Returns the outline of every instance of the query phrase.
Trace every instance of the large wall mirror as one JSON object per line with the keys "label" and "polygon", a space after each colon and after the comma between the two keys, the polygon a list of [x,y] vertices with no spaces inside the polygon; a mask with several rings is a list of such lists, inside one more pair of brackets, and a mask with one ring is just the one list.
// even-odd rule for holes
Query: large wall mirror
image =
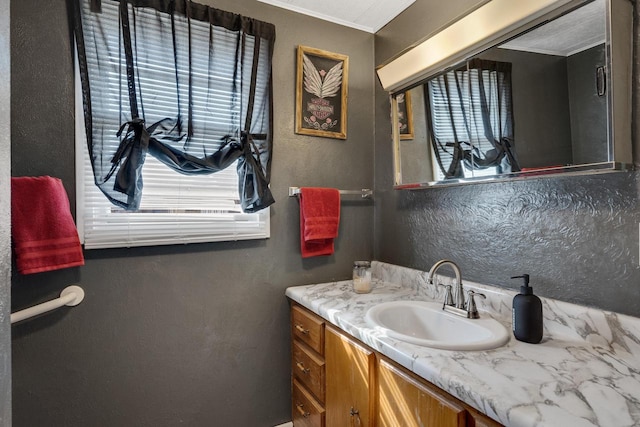
{"label": "large wall mirror", "polygon": [[[390,92],[393,124],[395,188],[416,188],[493,180],[520,179],[570,173],[579,174],[630,169],[632,164],[630,127],[631,105],[632,9],[629,0],[595,0],[591,1],[567,1],[529,2],[538,4],[538,9],[522,12],[524,7],[509,5],[524,16],[511,17],[485,37],[479,37],[418,69],[394,74],[392,69],[408,59],[414,64],[417,46],[378,69],[381,82]],[[505,14],[503,0],[493,0],[429,39],[427,43],[453,29],[454,39],[457,25],[470,26],[475,13],[480,21],[498,6]],[[444,37],[429,48],[446,46]],[[460,41],[450,44],[459,47]]]}

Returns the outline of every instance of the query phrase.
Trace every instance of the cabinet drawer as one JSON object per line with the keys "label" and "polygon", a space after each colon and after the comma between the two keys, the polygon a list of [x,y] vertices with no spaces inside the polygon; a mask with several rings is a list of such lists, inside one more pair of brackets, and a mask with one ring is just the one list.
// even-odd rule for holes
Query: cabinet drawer
{"label": "cabinet drawer", "polygon": [[294,339],[292,351],[292,371],[295,377],[308,388],[308,389],[319,401],[324,402],[325,366],[324,360],[315,355],[308,347]]}
{"label": "cabinet drawer", "polygon": [[294,379],[293,383],[292,398],[293,396],[292,413],[292,419],[295,427],[325,427],[325,410],[305,389],[298,381]]}
{"label": "cabinet drawer", "polygon": [[304,309],[298,306],[292,306],[292,336],[302,341],[319,354],[322,355],[324,346],[324,321],[318,316],[308,312]]}

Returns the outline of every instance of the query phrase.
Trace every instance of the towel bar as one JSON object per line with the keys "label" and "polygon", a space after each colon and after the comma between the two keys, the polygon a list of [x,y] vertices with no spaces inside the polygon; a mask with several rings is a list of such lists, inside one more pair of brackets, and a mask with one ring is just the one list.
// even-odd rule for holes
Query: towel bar
{"label": "towel bar", "polygon": [[11,314],[10,318],[11,320],[11,324],[48,312],[66,305],[67,306],[77,306],[84,298],[84,291],[80,286],[72,285],[62,290],[60,297]]}
{"label": "towel bar", "polygon": [[[371,198],[373,193],[371,189],[362,189],[360,190],[338,190],[341,195],[361,195],[362,199],[367,199]],[[289,197],[296,196],[300,194],[300,187],[289,187]]]}

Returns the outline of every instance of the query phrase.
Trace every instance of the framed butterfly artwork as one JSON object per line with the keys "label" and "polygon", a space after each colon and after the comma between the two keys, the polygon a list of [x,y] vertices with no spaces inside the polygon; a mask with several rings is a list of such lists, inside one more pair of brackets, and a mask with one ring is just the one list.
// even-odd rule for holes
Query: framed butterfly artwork
{"label": "framed butterfly artwork", "polygon": [[299,45],[297,51],[296,104],[295,133],[299,134],[342,139],[347,139],[347,106],[348,84],[348,56]]}

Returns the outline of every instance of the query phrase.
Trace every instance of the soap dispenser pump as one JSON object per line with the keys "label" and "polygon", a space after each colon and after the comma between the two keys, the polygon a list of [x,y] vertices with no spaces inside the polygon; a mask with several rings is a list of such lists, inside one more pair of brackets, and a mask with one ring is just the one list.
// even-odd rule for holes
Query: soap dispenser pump
{"label": "soap dispenser pump", "polygon": [[533,294],[533,290],[529,283],[529,274],[522,274],[524,275],[510,277],[513,279],[522,278],[524,282],[520,289],[520,294],[516,295],[513,300],[512,317],[512,328],[515,338],[520,341],[536,344],[540,342],[543,335],[543,328],[542,305],[541,301],[537,296]]}

